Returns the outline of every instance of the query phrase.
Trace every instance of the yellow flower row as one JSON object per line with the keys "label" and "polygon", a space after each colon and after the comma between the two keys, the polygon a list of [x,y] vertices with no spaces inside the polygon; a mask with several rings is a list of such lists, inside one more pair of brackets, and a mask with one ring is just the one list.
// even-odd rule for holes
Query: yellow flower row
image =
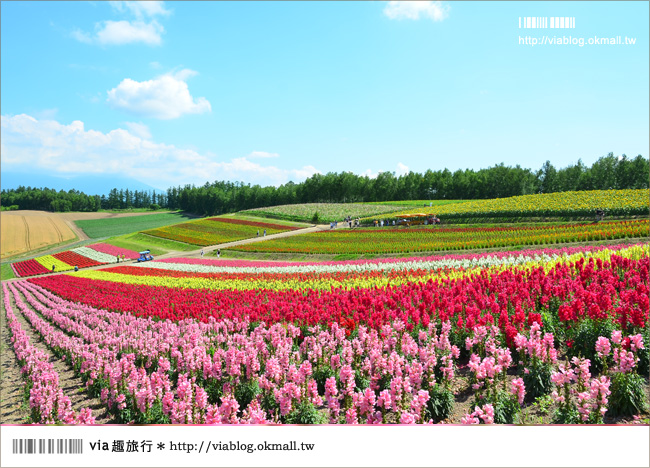
{"label": "yellow flower row", "polygon": [[490,216],[521,215],[560,216],[573,214],[580,215],[595,214],[595,210],[602,209],[607,213],[614,215],[637,214],[647,213],[650,205],[650,192],[647,188],[637,190],[611,190],[563,192],[544,194],[526,195],[500,199],[476,200],[438,206],[422,208],[413,208],[389,215],[396,218],[406,214],[420,213],[435,214],[443,216]]}
{"label": "yellow flower row", "polygon": [[45,256],[37,257],[33,259],[42,265],[47,269],[51,271],[53,266],[55,267],[54,272],[63,271],[68,271],[73,269],[74,267],[50,255]]}

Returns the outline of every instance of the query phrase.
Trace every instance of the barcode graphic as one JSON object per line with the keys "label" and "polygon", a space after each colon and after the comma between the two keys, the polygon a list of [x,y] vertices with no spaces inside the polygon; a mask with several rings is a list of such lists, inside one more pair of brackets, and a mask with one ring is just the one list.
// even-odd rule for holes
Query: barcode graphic
{"label": "barcode graphic", "polygon": [[13,439],[13,454],[82,454],[83,450],[83,439],[33,439]]}
{"label": "barcode graphic", "polygon": [[575,29],[575,17],[519,17],[519,29],[546,29],[550,28],[555,29]]}

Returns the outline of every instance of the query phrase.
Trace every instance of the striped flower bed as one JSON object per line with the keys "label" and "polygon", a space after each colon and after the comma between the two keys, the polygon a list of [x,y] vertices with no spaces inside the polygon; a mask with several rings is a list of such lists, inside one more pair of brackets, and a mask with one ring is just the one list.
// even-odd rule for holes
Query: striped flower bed
{"label": "striped flower bed", "polygon": [[136,252],[102,243],[98,243],[85,247],[81,247],[51,255],[46,255],[23,261],[12,263],[11,267],[16,277],[22,277],[40,275],[53,272],[52,267],[54,265],[54,272],[67,271],[72,270],[76,267],[80,269],[110,263],[116,263],[117,259],[116,255],[123,255],[128,259],[137,258],[138,254]]}

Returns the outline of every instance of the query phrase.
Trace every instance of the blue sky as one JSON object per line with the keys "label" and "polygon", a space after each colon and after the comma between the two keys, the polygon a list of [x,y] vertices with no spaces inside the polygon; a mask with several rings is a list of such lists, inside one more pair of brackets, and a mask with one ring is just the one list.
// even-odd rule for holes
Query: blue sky
{"label": "blue sky", "polygon": [[[4,181],[11,174],[40,174],[52,178],[79,176],[129,177],[163,190],[172,185],[228,179],[270,185],[303,180],[315,172],[348,171],[361,174],[489,167],[501,163],[538,169],[547,159],[560,168],[581,159],[588,165],[606,153],[649,156],[648,2],[321,2],[1,2],[1,58],[2,172]],[[625,36],[636,39],[635,45],[525,45],[518,38],[544,36],[579,38]],[[524,16],[575,16],[576,29],[518,29],[518,18]]]}

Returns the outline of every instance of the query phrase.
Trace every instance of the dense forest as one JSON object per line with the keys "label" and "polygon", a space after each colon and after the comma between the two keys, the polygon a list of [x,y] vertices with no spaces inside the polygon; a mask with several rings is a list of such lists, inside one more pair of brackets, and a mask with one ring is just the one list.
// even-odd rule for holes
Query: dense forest
{"label": "dense forest", "polygon": [[204,215],[214,215],[261,207],[288,204],[324,202],[368,202],[410,200],[459,199],[490,199],[537,193],[545,193],[578,190],[623,189],[649,188],[650,170],[649,160],[640,155],[632,159],[625,156],[618,158],[611,153],[600,158],[589,168],[581,162],[557,170],[548,160],[537,172],[519,166],[511,167],[502,164],[480,170],[434,171],[429,170],[422,174],[412,172],[399,176],[389,172],[379,173],[377,177],[359,176],[349,172],[316,174],[301,183],[289,182],[278,187],[253,185],[236,182],[217,181],[198,187],[190,185],[169,188],[166,193],[112,189],[108,196],[88,195],[75,190],[60,191],[44,188],[21,187],[0,192],[2,208],[59,211],[96,211],[100,209],[158,208],[177,209]]}

